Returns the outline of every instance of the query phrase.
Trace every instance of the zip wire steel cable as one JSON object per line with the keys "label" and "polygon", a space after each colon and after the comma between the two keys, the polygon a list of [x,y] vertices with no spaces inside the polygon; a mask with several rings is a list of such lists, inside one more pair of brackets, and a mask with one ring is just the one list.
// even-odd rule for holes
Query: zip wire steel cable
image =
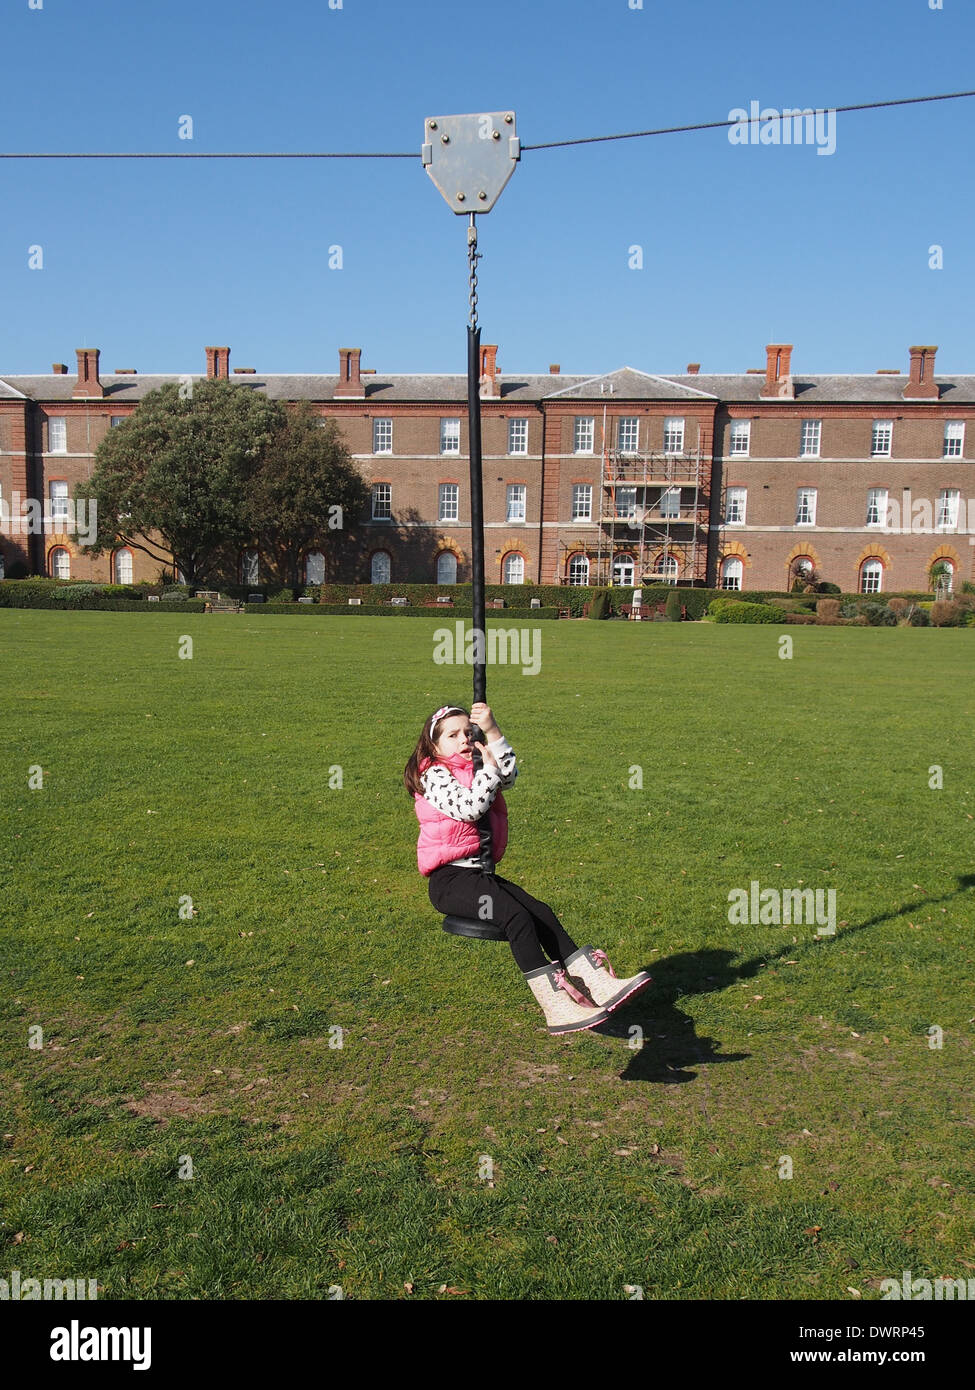
{"label": "zip wire steel cable", "polygon": [[[789,119],[797,113],[792,109],[788,116],[778,112],[770,116],[749,117],[740,121],[729,119],[720,121],[610,135],[587,137],[522,146],[522,151],[545,149],[593,143],[636,138],[757,123],[768,123],[774,120]],[[936,101],[943,101],[975,96],[975,90],[947,94],[935,95],[826,108],[813,108],[821,111],[830,110],[835,114]]]}
{"label": "zip wire steel cable", "polygon": [[[0,159],[246,159],[419,159],[422,155],[412,152],[200,152],[179,151],[175,152],[118,152],[102,153],[0,152]],[[709,122],[639,131],[522,145],[522,152],[679,133],[736,126],[767,123],[775,120],[790,119],[796,112],[791,108],[789,115],[777,112],[773,115]],[[975,90],[833,107],[805,108],[797,114],[804,115],[807,110],[831,111],[835,114],[973,97]]]}

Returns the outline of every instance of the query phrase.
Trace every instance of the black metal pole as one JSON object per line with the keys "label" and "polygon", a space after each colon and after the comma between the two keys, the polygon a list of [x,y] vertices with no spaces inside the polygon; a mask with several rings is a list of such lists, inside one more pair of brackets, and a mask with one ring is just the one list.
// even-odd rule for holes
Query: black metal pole
{"label": "black metal pole", "polygon": [[[468,390],[471,514],[472,600],[474,639],[473,698],[475,702],[486,702],[486,649],[484,571],[484,547],[480,395],[480,329],[471,325],[468,329]],[[479,855],[483,872],[494,874],[492,831],[489,811],[478,821]],[[483,763],[479,744],[475,743],[471,752],[475,772]]]}
{"label": "black metal pole", "polygon": [[475,703],[486,701],[486,646],[484,578],[484,551],[480,391],[480,327],[468,326],[468,388],[471,518],[472,585],[473,626],[475,634],[475,658],[473,674],[473,694]]}

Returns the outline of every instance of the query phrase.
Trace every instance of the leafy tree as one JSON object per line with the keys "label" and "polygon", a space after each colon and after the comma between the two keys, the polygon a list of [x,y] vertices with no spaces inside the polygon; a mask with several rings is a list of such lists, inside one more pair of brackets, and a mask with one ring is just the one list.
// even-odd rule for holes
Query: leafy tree
{"label": "leafy tree", "polygon": [[188,392],[176,381],[147,394],[132,417],[111,430],[96,450],[94,473],[74,494],[93,498],[97,504],[97,532],[89,553],[97,555],[123,544],[182,570],[189,585],[204,578],[222,546],[245,546],[252,538],[250,490],[266,450],[287,422],[284,407],[251,388],[227,381],[197,380]]}
{"label": "leafy tree", "polygon": [[251,483],[249,516],[252,533],[282,583],[296,587],[301,583],[300,568],[302,553],[311,548],[332,549],[349,540],[354,525],[370,496],[334,420],[322,420],[306,400],[286,409],[286,418],[265,453]]}

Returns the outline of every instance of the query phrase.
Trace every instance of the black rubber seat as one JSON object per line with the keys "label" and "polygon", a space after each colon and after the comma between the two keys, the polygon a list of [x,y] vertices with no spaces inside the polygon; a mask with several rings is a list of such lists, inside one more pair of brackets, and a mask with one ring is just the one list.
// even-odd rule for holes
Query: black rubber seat
{"label": "black rubber seat", "polygon": [[479,919],[472,919],[451,915],[445,915],[443,923],[443,930],[449,933],[469,938],[492,941],[503,941],[508,940],[502,928],[496,923]]}

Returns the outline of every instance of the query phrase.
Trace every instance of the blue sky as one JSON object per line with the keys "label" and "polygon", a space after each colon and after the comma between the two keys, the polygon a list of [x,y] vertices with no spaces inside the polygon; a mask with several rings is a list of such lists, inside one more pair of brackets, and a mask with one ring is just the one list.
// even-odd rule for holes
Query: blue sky
{"label": "blue sky", "polygon": [[[514,108],[523,144],[727,118],[734,107],[826,107],[974,88],[975,12],[970,0],[824,0],[672,0],[498,0],[471,4],[450,0],[260,0],[42,0],[3,1],[3,151],[417,151],[426,116]],[[498,343],[502,371],[601,372],[625,363],[647,371],[680,372],[693,359],[709,372],[763,366],[766,342],[793,342],[795,372],[906,370],[910,343],[937,343],[939,372],[975,372],[972,149],[975,97],[955,102],[836,115],[836,152],[821,156],[814,145],[732,145],[721,130],[526,153],[495,209],[479,221],[482,341]],[[417,161],[0,161],[0,373],[45,372],[83,346],[100,347],[103,372],[130,365],[144,372],[203,371],[205,344],[231,345],[231,364],[278,372],[336,372],[338,346],[361,346],[364,366],[390,372],[465,371],[466,233]],[[193,117],[193,142],[177,139],[182,115]],[[328,246],[342,246],[343,269],[328,269]],[[28,269],[28,248],[43,247],[43,269]],[[929,246],[943,247],[943,270],[929,268]],[[643,270],[628,268],[630,246],[642,246]]]}

